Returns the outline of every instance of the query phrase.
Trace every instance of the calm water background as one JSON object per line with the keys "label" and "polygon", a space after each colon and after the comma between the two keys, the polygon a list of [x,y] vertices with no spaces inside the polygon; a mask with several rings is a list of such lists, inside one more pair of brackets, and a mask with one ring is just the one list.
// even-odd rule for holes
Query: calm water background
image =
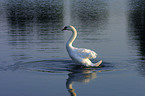
{"label": "calm water background", "polygon": [[[71,96],[93,96],[144,96],[145,92],[145,48],[145,1],[143,0],[72,0],[1,0],[0,3],[0,96],[45,96]],[[101,59],[104,61],[101,68],[78,68],[69,58],[65,48],[65,44],[71,33],[66,31],[62,32],[61,29],[66,25],[72,25],[76,27],[78,31],[78,36],[73,46],[92,49],[98,53],[98,58],[92,61],[96,62]]]}

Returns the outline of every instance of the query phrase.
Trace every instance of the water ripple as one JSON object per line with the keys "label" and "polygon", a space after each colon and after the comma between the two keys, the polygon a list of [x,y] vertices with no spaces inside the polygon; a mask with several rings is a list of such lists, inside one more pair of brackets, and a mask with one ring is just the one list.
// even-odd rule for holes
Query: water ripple
{"label": "water ripple", "polygon": [[110,64],[106,62],[102,62],[104,63],[99,67],[95,68],[97,67],[85,67],[80,65],[76,65],[76,64],[71,61],[73,60],[65,59],[61,59],[59,60],[41,60],[37,61],[36,59],[36,61],[22,62],[18,62],[12,65],[10,65],[4,68],[0,68],[0,70],[1,70],[5,71],[3,70],[19,71],[33,71],[42,72],[55,73],[59,73],[74,72],[74,71],[78,73],[82,71],[86,70],[101,71],[99,72],[104,71],[114,70],[112,68],[114,67]]}

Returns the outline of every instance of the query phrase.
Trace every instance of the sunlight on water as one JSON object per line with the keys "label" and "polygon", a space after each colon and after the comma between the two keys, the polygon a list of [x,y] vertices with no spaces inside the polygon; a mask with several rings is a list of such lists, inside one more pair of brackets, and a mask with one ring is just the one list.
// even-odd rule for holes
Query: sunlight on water
{"label": "sunlight on water", "polygon": [[62,1],[64,2],[63,6],[64,4],[63,9],[63,19],[64,25],[63,23],[64,27],[66,25],[71,25],[71,4],[70,0],[66,0]]}

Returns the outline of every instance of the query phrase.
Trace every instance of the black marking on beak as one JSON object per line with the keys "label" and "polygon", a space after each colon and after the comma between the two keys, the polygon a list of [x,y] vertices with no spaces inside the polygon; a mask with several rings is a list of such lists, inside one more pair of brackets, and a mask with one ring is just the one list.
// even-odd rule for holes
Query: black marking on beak
{"label": "black marking on beak", "polygon": [[64,27],[62,30],[62,31],[67,29],[67,27]]}

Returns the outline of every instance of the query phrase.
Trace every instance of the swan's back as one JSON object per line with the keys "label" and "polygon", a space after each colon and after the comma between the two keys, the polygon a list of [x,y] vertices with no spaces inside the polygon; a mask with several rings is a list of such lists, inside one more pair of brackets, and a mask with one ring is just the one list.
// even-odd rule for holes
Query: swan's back
{"label": "swan's back", "polygon": [[73,48],[72,52],[73,50],[73,54],[74,54],[82,58],[96,58],[97,56],[97,54],[93,51],[89,49],[81,48]]}

